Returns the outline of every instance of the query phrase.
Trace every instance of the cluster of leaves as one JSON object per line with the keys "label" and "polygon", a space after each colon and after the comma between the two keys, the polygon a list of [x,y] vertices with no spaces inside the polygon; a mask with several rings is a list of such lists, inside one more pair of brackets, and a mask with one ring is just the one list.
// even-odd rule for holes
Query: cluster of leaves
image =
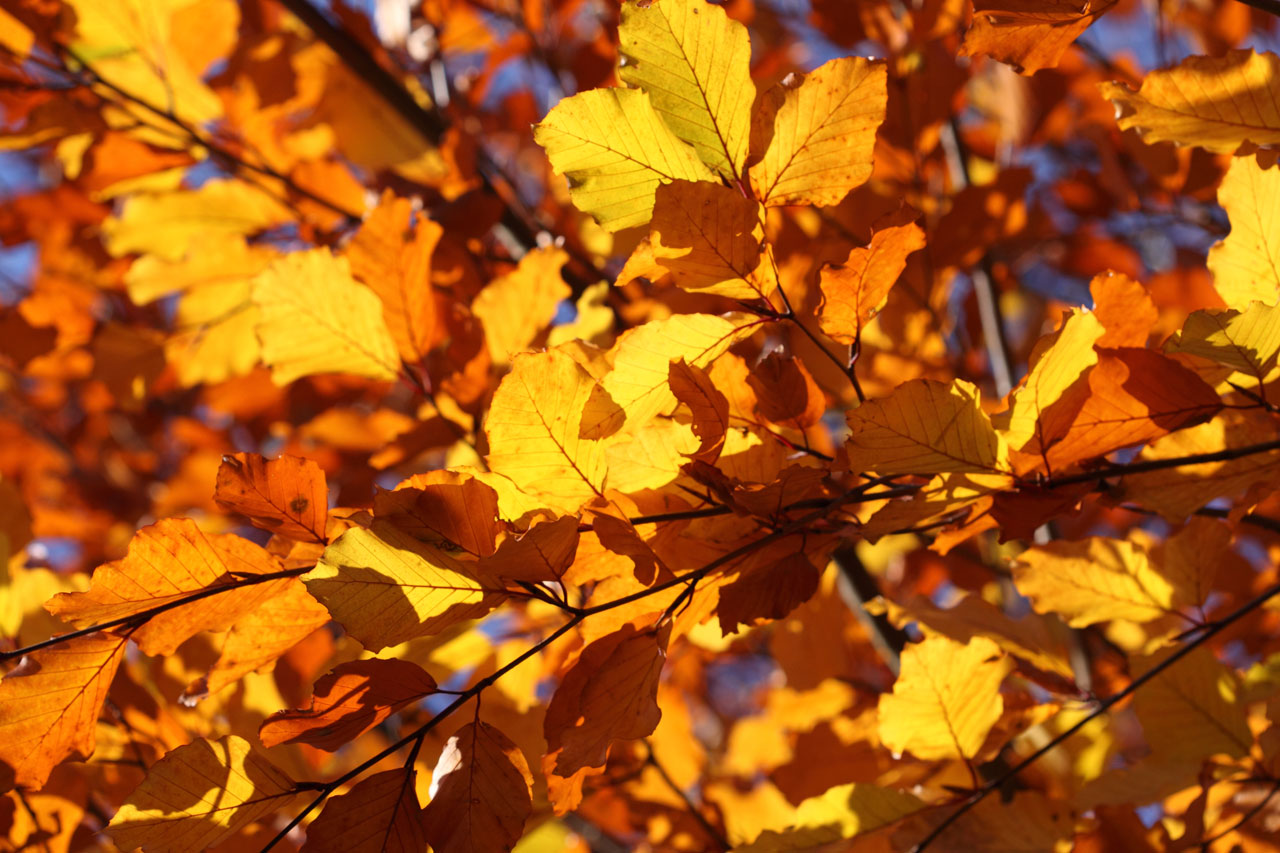
{"label": "cluster of leaves", "polygon": [[[1158,25],[1131,2],[821,0],[800,4],[671,0],[436,0],[378,3],[378,33],[362,12],[292,0],[16,0],[0,9],[0,139],[6,171],[0,373],[0,823],[7,849],[660,850],[1273,850],[1280,788],[1280,269],[1279,56],[1242,47],[1276,20],[1232,1],[1161,5]],[[1152,48],[1150,71],[1087,40],[1101,34]],[[1158,51],[1194,38],[1204,54],[1162,64]]]}

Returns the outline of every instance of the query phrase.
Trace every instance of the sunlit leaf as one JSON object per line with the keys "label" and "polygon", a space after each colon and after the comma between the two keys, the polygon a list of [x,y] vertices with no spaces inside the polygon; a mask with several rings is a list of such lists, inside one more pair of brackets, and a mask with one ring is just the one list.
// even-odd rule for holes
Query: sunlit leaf
{"label": "sunlit leaf", "polygon": [[272,460],[257,454],[239,453],[225,457],[219,470],[214,499],[225,508],[249,517],[257,526],[298,540],[324,542],[328,506],[325,474],[314,461],[286,455]]}
{"label": "sunlit leaf", "polygon": [[528,765],[519,747],[493,726],[477,721],[462,728],[448,741],[432,776],[431,800],[422,813],[426,837],[435,850],[465,850],[477,853],[510,851],[520,838],[532,808],[531,796],[533,781]]}
{"label": "sunlit leaf", "polygon": [[859,340],[862,327],[880,310],[890,290],[905,269],[907,256],[924,247],[924,233],[914,221],[915,213],[908,209],[878,221],[869,245],[853,249],[843,264],[825,266],[821,273],[822,300],[817,308],[821,329],[829,337],[844,344],[853,344]]}
{"label": "sunlit leaf", "polygon": [[1059,614],[1072,626],[1081,627],[1109,620],[1151,621],[1173,612],[1173,588],[1169,580],[1151,565],[1144,550],[1129,542],[1098,537],[1083,540],[1056,542],[1030,549],[1020,556],[1014,568],[1014,579],[1019,591],[1030,599],[1038,612]]}

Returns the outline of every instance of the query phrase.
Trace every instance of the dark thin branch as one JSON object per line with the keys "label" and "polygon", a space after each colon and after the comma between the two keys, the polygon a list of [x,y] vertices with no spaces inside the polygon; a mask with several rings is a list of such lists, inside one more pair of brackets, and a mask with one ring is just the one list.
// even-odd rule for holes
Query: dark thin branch
{"label": "dark thin branch", "polygon": [[578,613],[560,627],[507,664],[458,695],[451,703],[414,731],[398,740],[336,779],[321,785],[318,796],[293,818],[261,849],[261,853],[267,853],[281,841],[329,796],[338,789],[413,741],[422,739],[440,723],[473,697],[477,696],[503,676],[537,654],[581,623],[586,616]]}
{"label": "dark thin branch", "polygon": [[1085,727],[1088,723],[1101,716],[1200,647],[1213,637],[1280,594],[1280,584],[1275,584],[1222,618],[1203,625],[1201,633],[1151,669],[1131,682],[1127,687],[1099,703],[1098,707],[1021,761],[973,792],[950,814],[945,818],[911,849],[911,853],[920,853],[941,836],[943,832],[992,793],[1009,783],[1020,773]]}
{"label": "dark thin branch", "polygon": [[1280,790],[1280,780],[1275,780],[1265,796],[1256,804],[1244,813],[1240,817],[1232,826],[1216,835],[1201,841],[1200,845],[1201,851],[1208,851],[1211,844],[1235,832],[1263,811]]}
{"label": "dark thin branch", "polygon": [[643,742],[648,751],[646,763],[654,768],[664,782],[684,803],[688,812],[702,828],[712,842],[721,850],[727,851],[734,847],[725,837],[706,817],[701,810],[671,776],[658,760],[651,742],[646,737]]}
{"label": "dark thin branch", "polygon": [[1097,481],[1112,477],[1118,477],[1211,462],[1228,461],[1280,449],[1280,439],[1257,444],[1247,445],[1211,452],[1133,463],[1110,464],[1096,469],[1075,474],[1045,478],[1036,484],[1044,488],[1053,488]]}
{"label": "dark thin branch", "polygon": [[124,626],[137,627],[154,617],[175,608],[225,592],[282,578],[295,577],[310,571],[311,565],[277,572],[255,575],[229,583],[207,588],[175,600],[134,614],[53,637],[16,650],[0,653],[0,664],[42,649],[97,632]]}

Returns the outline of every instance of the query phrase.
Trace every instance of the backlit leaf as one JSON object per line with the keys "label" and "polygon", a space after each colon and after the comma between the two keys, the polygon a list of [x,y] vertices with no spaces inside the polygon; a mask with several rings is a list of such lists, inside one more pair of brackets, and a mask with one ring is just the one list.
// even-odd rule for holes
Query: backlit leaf
{"label": "backlit leaf", "polygon": [[794,82],[789,80],[767,92],[752,122],[751,137],[752,158],[760,158],[750,168],[750,181],[757,198],[768,206],[807,204],[827,206],[839,203],[849,191],[866,181],[871,174],[873,145],[877,129],[884,119],[886,102],[886,65],[857,57],[835,58]]}
{"label": "backlit leaf", "polygon": [[535,140],[545,149],[555,171],[570,178],[572,201],[582,211],[591,214],[606,230],[615,231],[649,221],[658,185],[676,180],[697,181],[711,179],[712,173],[698,158],[693,148],[680,140],[656,112],[647,93],[623,88],[589,90],[560,101],[534,129]]}
{"label": "backlit leaf", "polygon": [[716,294],[737,299],[766,299],[773,288],[772,279],[754,274],[762,259],[759,203],[734,189],[709,182],[676,181],[658,187],[653,214],[650,242],[654,260],[671,273],[677,285],[685,289]]}
{"label": "backlit leaf", "polygon": [[887,747],[897,752],[909,752],[924,760],[970,758],[977,754],[990,730],[1000,718],[1004,704],[998,688],[1013,665],[995,643],[984,637],[976,637],[963,645],[943,637],[933,637],[906,647],[901,658],[901,671],[891,694],[881,695],[879,702],[879,727],[881,739]]}
{"label": "backlit leaf", "polygon": [[472,302],[472,311],[484,324],[486,343],[495,364],[507,364],[515,354],[527,351],[538,336],[554,319],[559,303],[571,295],[570,289],[561,276],[561,269],[568,260],[568,254],[559,248],[536,249],[525,255],[515,270],[490,282]]}
{"label": "backlit leaf", "polygon": [[671,362],[669,368],[669,383],[673,395],[691,410],[693,432],[698,436],[700,443],[696,458],[713,463],[722,449],[729,424],[729,405],[727,399],[714,385],[706,372],[680,359]]}
{"label": "backlit leaf", "polygon": [[1077,37],[1114,5],[1114,0],[1080,3],[1075,0],[978,0],[974,5],[973,25],[965,34],[962,52],[969,55],[986,55],[1013,66],[1019,73],[1032,74],[1041,69],[1056,67],[1062,55]]}
{"label": "backlit leaf", "polygon": [[219,472],[214,499],[227,510],[247,516],[258,527],[302,541],[324,542],[328,506],[325,473],[314,461],[287,455],[270,460],[258,454],[239,453],[224,457]]}
{"label": "backlit leaf", "polygon": [[30,654],[0,680],[0,789],[14,784],[34,790],[42,789],[54,766],[70,757],[86,759],[95,752],[96,722],[110,685],[124,655],[127,638],[113,634],[97,632]]}
{"label": "backlit leaf", "polygon": [[1019,591],[1030,599],[1037,612],[1059,614],[1074,628],[1114,619],[1122,619],[1141,622],[1154,620],[1173,612],[1173,588],[1170,582],[1153,567],[1142,549],[1130,542],[1098,537],[1083,540],[1054,542],[1030,549],[1021,555],[1014,567],[1014,579]]}
{"label": "backlit leaf", "polygon": [[171,655],[184,641],[202,630],[221,630],[284,589],[290,579],[283,578],[242,586],[179,605],[173,604],[197,593],[235,585],[236,578],[280,571],[280,564],[259,546],[231,534],[206,535],[190,519],[166,519],[135,533],[125,558],[97,567],[88,591],[58,594],[45,605],[51,613],[81,628],[162,608],[130,636],[146,654]]}
{"label": "backlit leaf", "polygon": [[329,798],[319,816],[307,829],[307,841],[303,849],[309,853],[417,853],[427,848],[420,806],[414,781],[416,773],[412,768],[388,770],[364,778],[345,794]]}
{"label": "backlit leaf", "polygon": [[421,488],[406,487],[380,492],[375,496],[374,509],[376,517],[424,542],[449,550],[458,549],[482,557],[491,555],[494,551],[499,519],[498,495],[492,487],[477,479],[470,479],[457,483],[424,484]]}
{"label": "backlit leaf", "polygon": [[1144,77],[1139,91],[1135,92],[1119,83],[1109,82],[1100,84],[1103,96],[1115,103],[1120,129],[1137,129],[1147,142],[1173,141],[1180,144],[1198,146],[1214,152],[1232,153],[1247,141],[1261,146],[1280,142],[1280,105],[1271,97],[1280,75],[1280,57],[1270,52],[1256,53],[1252,50],[1231,50],[1221,57],[1189,56],[1175,67],[1151,72]]}
{"label": "backlit leaf", "polygon": [[1201,310],[1190,315],[1179,332],[1166,343],[1165,350],[1174,353],[1187,353],[1217,362],[1246,375],[1259,384],[1270,378],[1277,366],[1277,360],[1280,355],[1280,307],[1254,302],[1244,310]]}
{"label": "backlit leaf", "polygon": [[750,114],[755,91],[749,72],[751,53],[746,27],[728,17],[724,9],[702,0],[662,0],[653,4],[630,1],[622,4],[619,28],[619,51],[625,59],[617,73],[623,82],[648,92],[654,108],[675,135],[694,147],[702,161],[729,178],[739,175],[746,159],[750,128]]}
{"label": "backlit leaf", "polygon": [[907,256],[924,247],[924,231],[914,222],[915,212],[907,209],[877,222],[868,246],[853,249],[843,264],[824,266],[821,273],[822,300],[817,308],[821,329],[828,337],[845,344],[853,344],[859,340],[862,327],[880,310],[891,288],[905,269]]}
{"label": "backlit leaf", "polygon": [[484,426],[489,448],[488,468],[509,478],[519,487],[564,511],[574,511],[603,490],[605,473],[604,449],[598,441],[582,436],[583,410],[596,385],[591,376],[566,353],[555,350],[542,353],[518,355],[495,393]]}
{"label": "backlit leaf", "polygon": [[1215,288],[1230,308],[1246,310],[1254,300],[1274,304],[1280,296],[1280,167],[1272,157],[1263,154],[1233,158],[1218,191],[1219,202],[1228,213],[1231,229],[1226,238],[1213,246],[1209,251],[1208,266],[1213,274]]}
{"label": "backlit leaf", "polygon": [[[1239,680],[1234,670],[1215,659],[1212,653],[1202,649],[1190,653],[1188,659],[1156,676],[1149,686],[1135,696],[1134,707],[1149,743],[1164,758],[1185,757],[1198,763],[1204,756],[1219,754],[1241,757],[1249,753],[1254,740],[1246,719],[1245,708],[1238,700]],[[1166,651],[1140,661],[1134,674],[1138,677],[1164,660],[1171,652]]]}
{"label": "backlit leaf", "polygon": [[107,832],[121,849],[141,847],[147,851],[180,851],[203,850],[221,843],[249,825],[287,807],[296,797],[293,780],[271,762],[253,752],[248,741],[233,735],[214,742],[200,739],[172,751],[149,769],[146,780],[131,794],[112,819]]}
{"label": "backlit leaf", "polygon": [[493,726],[478,721],[463,727],[448,741],[432,776],[431,800],[423,811],[425,834],[434,850],[504,853],[514,847],[532,810],[531,796],[533,781],[528,765],[519,747]]}
{"label": "backlit leaf", "polygon": [[300,377],[324,373],[344,373],[375,379],[394,379],[399,369],[399,350],[383,318],[382,302],[375,293],[353,279],[348,262],[323,249],[289,254],[257,277],[253,285],[253,300],[260,310],[258,333],[262,346],[262,359],[272,370],[273,380],[284,385]]}
{"label": "backlit leaf", "polygon": [[316,682],[312,699],[308,709],[280,711],[272,715],[262,724],[259,734],[263,744],[269,748],[284,743],[305,743],[332,753],[408,704],[436,692],[436,682],[420,667],[406,660],[377,658],[342,663]]}
{"label": "backlit leaf", "polygon": [[886,399],[869,401],[850,411],[848,417],[851,433],[846,445],[851,469],[857,471],[872,470],[879,474],[924,473],[994,472],[1005,466],[1003,444],[980,406],[977,388],[959,379],[949,385],[929,380],[914,380],[900,386]]}

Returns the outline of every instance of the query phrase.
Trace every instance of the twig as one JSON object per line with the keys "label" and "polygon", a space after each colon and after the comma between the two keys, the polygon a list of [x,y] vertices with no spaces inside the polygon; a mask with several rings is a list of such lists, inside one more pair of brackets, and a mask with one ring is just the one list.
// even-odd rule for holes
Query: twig
{"label": "twig", "polygon": [[1262,812],[1280,790],[1280,779],[1273,782],[1271,787],[1263,799],[1241,815],[1239,819],[1229,828],[1216,835],[1200,841],[1201,850],[1207,853],[1211,844],[1238,830],[1249,821]]}
{"label": "twig", "polygon": [[1225,629],[1280,594],[1280,584],[1275,584],[1224,617],[1202,626],[1203,632],[1117,693],[1099,703],[1098,707],[1049,741],[1030,755],[971,794],[950,814],[945,818],[911,849],[910,853],[921,853],[948,828],[992,793],[1012,780],[1020,773],[1085,727],[1088,723],[1104,714]]}
{"label": "twig", "polygon": [[644,738],[643,742],[648,752],[646,763],[654,768],[664,782],[684,803],[689,813],[698,823],[711,840],[722,850],[727,851],[734,847],[724,836],[706,817],[683,789],[676,782],[657,759],[652,744],[648,738]]}

